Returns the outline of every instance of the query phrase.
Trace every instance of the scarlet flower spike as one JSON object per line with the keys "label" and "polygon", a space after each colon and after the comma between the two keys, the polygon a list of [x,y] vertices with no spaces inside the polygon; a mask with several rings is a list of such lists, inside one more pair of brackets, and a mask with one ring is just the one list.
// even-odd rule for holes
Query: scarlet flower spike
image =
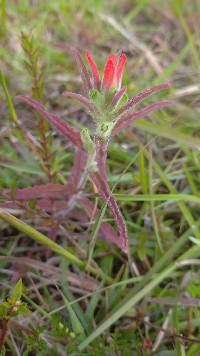
{"label": "scarlet flower spike", "polygon": [[111,86],[115,84],[116,72],[116,58],[114,54],[112,54],[108,57],[104,70],[102,85],[103,89],[108,90],[109,90]]}
{"label": "scarlet flower spike", "polygon": [[87,50],[86,53],[86,57],[93,75],[94,85],[95,89],[99,89],[100,82],[100,78],[98,70],[95,62],[90,52],[90,51]]}
{"label": "scarlet flower spike", "polygon": [[123,71],[124,66],[127,59],[127,57],[125,53],[122,53],[119,59],[119,61],[117,65],[116,80],[117,78],[117,89],[119,90],[121,87],[121,83]]}

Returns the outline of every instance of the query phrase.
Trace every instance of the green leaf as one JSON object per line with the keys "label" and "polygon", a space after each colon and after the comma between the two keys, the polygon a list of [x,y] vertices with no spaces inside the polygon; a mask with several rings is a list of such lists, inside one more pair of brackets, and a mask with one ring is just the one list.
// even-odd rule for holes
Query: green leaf
{"label": "green leaf", "polygon": [[4,92],[5,97],[10,111],[10,117],[13,122],[17,123],[18,121],[17,115],[15,110],[11,96],[8,90],[8,89],[4,75],[2,71],[0,71],[0,83]]}
{"label": "green leaf", "polygon": [[90,136],[89,131],[87,128],[83,128],[81,131],[81,137],[83,144],[83,145],[85,149],[89,155],[90,156],[94,155],[95,151],[95,145],[92,140]]}
{"label": "green leaf", "polygon": [[200,204],[200,197],[192,195],[186,194],[176,193],[178,194],[138,194],[134,195],[126,194],[115,194],[115,199],[116,197],[117,201],[122,201],[128,203],[128,202],[147,201],[167,201],[176,202],[183,201],[194,202]]}
{"label": "green leaf", "polygon": [[156,124],[146,120],[142,119],[140,120],[139,120],[134,123],[134,127],[141,129],[148,132],[149,133],[157,135],[160,137],[163,137],[185,146],[198,149],[200,146],[200,140],[198,137],[194,137],[188,134],[182,133],[179,129],[171,128],[167,125],[163,124]]}
{"label": "green leaf", "polygon": [[6,317],[7,315],[7,310],[9,309],[10,305],[9,303],[5,302],[4,302],[0,304],[0,319],[2,319]]}
{"label": "green leaf", "polygon": [[140,179],[142,191],[144,194],[147,193],[148,189],[148,175],[146,173],[145,160],[144,153],[141,147],[139,154],[139,169]]}
{"label": "green leaf", "polygon": [[89,96],[89,97],[93,102],[95,104],[98,106],[102,103],[102,97],[101,93],[97,90],[96,89],[92,89],[91,91],[90,89]]}
{"label": "green leaf", "polygon": [[14,304],[18,301],[20,301],[22,295],[23,289],[23,287],[22,280],[20,279],[15,286],[13,290],[12,296],[10,297],[8,301],[13,305]]}
{"label": "green leaf", "polygon": [[63,298],[67,308],[70,316],[70,320],[72,325],[72,328],[75,334],[82,339],[85,337],[85,332],[80,320],[79,319],[75,311],[68,300],[66,296],[63,295]]}
{"label": "green leaf", "polygon": [[44,172],[41,171],[38,166],[34,165],[23,164],[21,162],[17,164],[1,163],[0,164],[1,167],[7,168],[15,172],[19,173],[23,173],[40,176],[42,177],[45,176]]}
{"label": "green leaf", "polygon": [[26,303],[21,303],[23,304],[19,305],[19,307],[17,311],[17,315],[30,315],[32,313],[27,307]]}
{"label": "green leaf", "polygon": [[79,345],[79,349],[82,351],[96,338],[100,335],[123,315],[136,305],[140,300],[150,292],[161,282],[173,272],[177,266],[175,265],[177,264],[172,264],[172,265],[165,269],[162,273],[158,274],[155,278],[133,296],[131,294],[126,297],[113,311],[91,334]]}
{"label": "green leaf", "polygon": [[101,288],[102,288],[104,284],[103,281],[102,281],[98,288],[92,296],[90,301],[87,307],[85,315],[91,322],[94,317],[95,310],[98,304],[101,299]]}

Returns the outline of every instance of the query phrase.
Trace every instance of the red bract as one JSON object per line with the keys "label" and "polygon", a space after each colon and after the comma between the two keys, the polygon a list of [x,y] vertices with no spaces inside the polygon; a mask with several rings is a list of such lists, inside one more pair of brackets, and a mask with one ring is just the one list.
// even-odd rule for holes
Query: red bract
{"label": "red bract", "polygon": [[86,57],[90,66],[93,76],[94,83],[94,87],[95,89],[99,89],[100,82],[100,78],[99,74],[95,61],[94,61],[92,56],[90,52],[91,51],[86,51]]}
{"label": "red bract", "polygon": [[[102,89],[106,91],[113,87],[119,90],[121,86],[121,82],[123,71],[124,66],[127,58],[125,53],[120,54],[122,55],[117,55],[113,54],[109,55],[106,62],[103,74],[102,85]],[[94,86],[95,89],[99,89],[100,83],[100,78],[98,70],[95,62],[90,52],[87,49],[86,53],[86,57],[88,61],[93,76]]]}
{"label": "red bract", "polygon": [[115,85],[116,79],[116,59],[114,54],[113,54],[108,57],[108,58],[104,69],[102,85],[103,89],[107,90],[114,85]]}
{"label": "red bract", "polygon": [[116,75],[117,87],[118,91],[121,87],[121,85],[123,70],[124,66],[126,62],[127,58],[125,53],[123,53],[119,56],[116,70]]}

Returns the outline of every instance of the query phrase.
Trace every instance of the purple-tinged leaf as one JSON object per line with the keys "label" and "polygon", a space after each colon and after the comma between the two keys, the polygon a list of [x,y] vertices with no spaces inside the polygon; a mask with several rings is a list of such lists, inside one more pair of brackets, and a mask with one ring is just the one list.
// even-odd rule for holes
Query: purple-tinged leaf
{"label": "purple-tinged leaf", "polygon": [[80,94],[75,93],[73,92],[67,91],[63,93],[63,96],[67,97],[71,97],[77,100],[83,104],[89,111],[94,113],[98,110],[97,109],[93,103],[86,97]]}
{"label": "purple-tinged leaf", "polygon": [[45,199],[37,200],[37,204],[36,207],[41,210],[45,211],[49,213],[53,213],[54,217],[58,218],[59,217],[65,215],[65,219],[68,211],[68,209],[67,202],[69,198],[68,196],[67,199],[65,194],[63,194],[63,200],[61,200],[61,198],[58,200],[53,199],[53,205],[52,202],[52,198],[50,199]]}
{"label": "purple-tinged leaf", "polygon": [[167,83],[162,83],[146,90],[133,97],[129,99],[127,103],[118,111],[116,115],[120,115],[125,112],[130,110],[134,106],[138,103],[141,102],[147,97],[155,93],[160,91],[160,90],[169,88],[169,83],[165,82]]}
{"label": "purple-tinged leaf", "polygon": [[96,148],[96,160],[98,168],[99,173],[101,177],[105,180],[107,179],[106,168],[106,164],[108,145],[108,140],[101,141],[97,136],[96,138],[95,136],[94,141]]}
{"label": "purple-tinged leaf", "polygon": [[22,209],[18,207],[20,206],[17,205],[17,203],[10,201],[8,202],[0,203],[0,208],[6,209],[10,209],[19,210]]}
{"label": "purple-tinged leaf", "polygon": [[143,117],[156,110],[165,107],[172,106],[173,104],[172,102],[164,101],[163,102],[159,102],[151,104],[146,107],[145,108],[135,112],[124,115],[121,116],[116,123],[111,133],[111,137],[113,137],[121,131],[126,128],[136,120]]}
{"label": "purple-tinged leaf", "polygon": [[87,153],[81,149],[78,149],[76,153],[74,161],[73,166],[70,173],[67,184],[67,191],[71,192],[71,194],[73,194],[81,189],[81,183],[82,173],[86,165],[87,161]]}
{"label": "purple-tinged leaf", "polygon": [[[63,200],[53,200],[53,206],[52,204],[52,200],[47,198],[43,198],[37,201],[35,208],[40,209],[49,213],[53,212],[56,216],[57,218],[63,216],[66,220],[66,216],[70,218],[75,219],[81,223],[85,224],[88,223],[88,216],[91,216],[92,208],[89,211],[89,206],[86,210],[86,205],[82,204],[82,200],[86,199],[94,209],[94,204],[87,199],[87,198],[80,196],[77,198],[77,202],[82,206],[84,207],[87,212],[88,212],[86,217],[81,210],[77,208],[73,208],[73,209],[69,211],[66,200],[66,197],[62,194]],[[23,200],[23,206],[21,200],[20,203],[16,201],[7,201],[9,202],[0,203],[0,208],[12,210],[26,210],[27,208],[26,201],[24,202]]]}
{"label": "purple-tinged leaf", "polygon": [[116,107],[115,106],[123,96],[126,92],[127,88],[125,86],[123,87],[116,93],[112,99],[110,104],[109,105],[110,108]]}
{"label": "purple-tinged leaf", "polygon": [[[32,187],[21,189],[16,189],[14,199],[11,192],[7,190],[2,192],[2,196],[10,200],[9,204],[3,203],[4,207],[20,209],[20,206],[16,204],[17,201],[24,202],[28,202],[31,200],[36,200],[36,204],[37,208],[50,212],[52,211],[57,212],[57,215],[62,215],[67,212],[69,214],[70,208],[68,204],[73,196],[76,201],[76,195],[81,189],[81,183],[83,170],[86,165],[87,158],[87,154],[82,150],[78,148],[75,158],[74,162],[67,184],[63,185],[59,184],[52,184],[40,185]],[[53,210],[52,207],[52,199],[53,201]],[[61,214],[58,213],[60,209]]]}
{"label": "purple-tinged leaf", "polygon": [[[49,260],[49,263],[39,261],[39,260],[34,258],[34,259],[27,257],[22,257],[4,256],[0,256],[0,261],[5,261],[8,263],[14,264],[16,265],[23,266],[27,268],[33,268],[37,270],[40,270],[46,273],[52,278],[60,280],[60,277],[63,273],[62,269],[58,267],[55,267]],[[99,286],[98,281],[97,281],[91,277],[85,277],[81,274],[77,272],[77,274],[73,272],[67,271],[66,272],[66,277],[69,283],[75,286],[80,287],[80,284],[83,289],[85,289],[89,291],[96,291]],[[11,267],[11,270],[13,270],[13,267]]]}
{"label": "purple-tinged leaf", "polygon": [[[74,208],[70,211],[68,213],[68,217],[71,219],[75,220],[81,224],[86,225],[84,226],[88,226],[88,217],[89,213],[87,214],[86,210],[83,214],[82,208],[81,210],[79,205],[79,208]],[[79,202],[79,198],[78,196],[77,202],[80,206],[82,204]]]}
{"label": "purple-tinged leaf", "polygon": [[[37,185],[33,187],[26,188],[20,189],[16,189],[15,194],[15,200],[23,200],[28,201],[32,199],[62,199],[68,197],[69,193],[70,193],[67,189],[67,185],[55,184],[48,184],[44,185]],[[12,194],[10,191],[6,190],[2,192],[2,196],[8,199],[13,200]]]}
{"label": "purple-tinged leaf", "polygon": [[87,96],[89,92],[92,87],[89,75],[84,63],[82,59],[81,55],[78,50],[74,49],[71,49],[71,53],[74,57],[76,61],[77,65],[79,68],[81,75],[81,76],[83,83],[83,90],[85,95]]}
{"label": "purple-tinged leaf", "polygon": [[81,148],[82,147],[82,143],[80,133],[76,130],[70,126],[64,121],[59,118],[55,115],[54,114],[50,114],[41,103],[28,97],[29,96],[22,95],[21,96],[17,96],[17,100],[18,99],[25,102],[41,114],[43,115],[43,117],[49,121],[64,135],[75,145]]}
{"label": "purple-tinged leaf", "polygon": [[[53,213],[56,217],[64,216],[66,220],[66,216],[74,218],[76,217],[78,221],[82,222],[86,222],[86,217],[84,217],[82,212],[79,210],[74,208],[71,210],[69,210],[67,203],[68,200],[65,198],[69,198],[63,193],[62,192],[62,196],[59,197],[59,200],[57,200],[57,196],[55,199],[55,195],[51,198],[51,193],[49,198],[46,198],[36,199],[36,203],[35,208],[38,209],[45,211],[49,213]],[[21,199],[19,199],[15,201],[9,201],[2,203],[0,203],[0,208],[15,210],[26,210],[27,208],[27,204],[30,200],[19,198]],[[52,200],[53,198],[53,206],[52,204]]]}

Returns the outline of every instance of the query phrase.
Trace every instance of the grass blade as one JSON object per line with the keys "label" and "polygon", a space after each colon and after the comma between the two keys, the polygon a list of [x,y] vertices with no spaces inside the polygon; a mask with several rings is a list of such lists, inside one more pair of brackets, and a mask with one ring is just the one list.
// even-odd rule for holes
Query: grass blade
{"label": "grass blade", "polygon": [[79,346],[79,349],[82,351],[95,339],[114,323],[122,316],[127,312],[142,299],[146,296],[157,286],[165,279],[171,275],[178,267],[180,267],[182,262],[186,259],[197,257],[200,253],[200,245],[197,245],[190,248],[187,252],[183,254],[173,263],[163,271],[155,276],[155,274],[153,279],[140,290],[136,294],[132,295],[132,290],[129,294],[120,304],[116,306],[114,310],[107,319],[96,328]]}
{"label": "grass blade", "polygon": [[1,33],[3,37],[6,33],[7,24],[6,11],[6,0],[1,0]]}
{"label": "grass blade", "polygon": [[198,148],[200,145],[200,139],[181,132],[177,129],[171,128],[166,125],[162,124],[156,124],[146,120],[140,119],[142,120],[135,121],[134,124],[135,127],[143,130],[149,133],[157,135],[160,137],[163,137],[185,146],[187,146],[193,148]]}
{"label": "grass blade", "polygon": [[173,203],[174,202],[184,201],[198,203],[199,205],[200,201],[200,197],[193,195],[185,194],[179,193],[181,194],[176,193],[178,194],[138,194],[134,195],[122,194],[115,194],[115,199],[116,197],[117,201],[122,201],[128,203],[128,202],[147,201],[169,201]]}
{"label": "grass blade", "polygon": [[5,97],[10,111],[10,116],[12,121],[16,123],[18,122],[17,115],[15,109],[13,105],[12,99],[9,93],[5,78],[3,73],[0,69],[0,83],[4,92]]}
{"label": "grass blade", "polygon": [[115,322],[129,310],[137,303],[148,294],[162,281],[167,277],[175,270],[176,266],[175,262],[174,264],[173,264],[158,275],[149,283],[136,294],[127,301],[124,303],[123,301],[121,304],[114,313],[112,313],[98,328],[93,331],[89,337],[88,337],[80,344],[79,349],[82,351],[95,339],[100,335]]}

